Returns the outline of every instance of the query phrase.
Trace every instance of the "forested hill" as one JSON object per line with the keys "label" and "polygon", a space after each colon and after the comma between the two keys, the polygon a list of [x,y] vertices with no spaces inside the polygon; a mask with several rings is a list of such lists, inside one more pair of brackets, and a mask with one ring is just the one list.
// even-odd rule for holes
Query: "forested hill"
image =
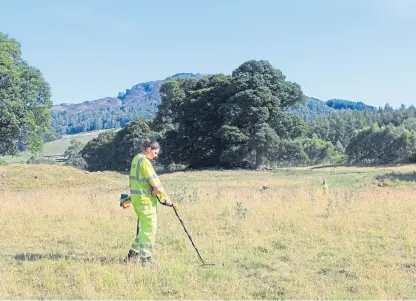
{"label": "forested hill", "polygon": [[347,100],[339,99],[331,99],[327,101],[323,101],[313,97],[309,97],[307,103],[300,106],[296,108],[289,108],[287,111],[290,113],[297,115],[307,122],[317,117],[326,115],[337,110],[355,110],[362,111],[366,110],[375,111],[376,109],[375,107],[367,105],[362,102],[356,102]]}
{"label": "forested hill", "polygon": [[[159,90],[165,80],[156,80],[137,84],[130,89],[126,89],[125,92],[119,92],[117,96],[113,97],[107,97],[95,100],[72,104],[61,104],[53,106],[52,111],[52,128],[55,138],[59,138],[62,134],[74,134],[88,131],[123,127],[128,122],[134,120],[139,116],[143,116],[149,118],[155,116],[158,106],[161,102]],[[309,121],[319,116],[326,115],[333,111],[342,109],[359,110],[374,110],[374,107],[368,106],[361,102],[356,102],[339,99],[332,99],[327,101],[323,101],[315,98],[309,97],[307,103],[296,108],[289,108],[288,112],[298,115],[305,121]],[[186,77],[201,78],[203,74],[185,73],[177,73],[170,78]]]}
{"label": "forested hill", "polygon": [[[59,104],[52,107],[54,113],[66,111],[68,113],[77,113],[89,111],[97,111],[115,108],[120,109],[125,107],[141,105],[140,106],[148,107],[148,111],[153,113],[153,109],[154,105],[158,105],[160,102],[159,90],[164,80],[157,80],[138,84],[129,89],[124,92],[119,92],[117,96],[111,97],[107,97],[95,100],[82,102],[83,103]],[[178,73],[170,77],[172,78],[185,77],[200,78],[204,75],[200,74],[186,73]]]}
{"label": "forested hill", "polygon": [[[128,122],[134,120],[139,116],[143,116],[147,118],[154,116],[161,101],[159,93],[159,89],[165,80],[156,80],[137,84],[130,89],[126,89],[125,92],[119,92],[117,96],[113,97],[107,97],[95,100],[72,104],[61,104],[53,106],[52,111],[52,131],[57,139],[64,134],[74,134],[82,132],[97,130],[123,127]],[[188,77],[200,79],[203,75],[202,74],[186,73],[178,73],[169,78]]]}

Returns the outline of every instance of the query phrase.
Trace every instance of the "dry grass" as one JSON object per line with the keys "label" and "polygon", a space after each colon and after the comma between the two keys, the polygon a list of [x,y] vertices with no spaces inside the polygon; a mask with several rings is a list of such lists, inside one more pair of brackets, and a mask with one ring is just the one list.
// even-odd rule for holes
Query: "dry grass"
{"label": "dry grass", "polygon": [[[273,172],[225,171],[188,172],[163,175],[162,180],[180,204],[180,214],[205,260],[217,264],[211,268],[201,268],[196,254],[171,208],[159,207],[159,226],[155,256],[161,267],[155,270],[122,264],[121,260],[127,252],[135,233],[136,222],[133,210],[123,210],[118,207],[118,196],[127,190],[127,176],[109,172],[99,173],[85,173],[69,167],[16,165],[0,168],[0,173],[7,175],[0,183],[0,296],[4,299],[415,299],[416,261],[416,226],[414,222],[416,211],[416,181],[403,183],[397,180],[380,186],[375,176],[385,172],[415,172],[416,166],[380,168],[336,168],[305,170],[284,169]],[[320,183],[323,177],[327,180],[330,194],[324,195]],[[263,184],[270,188],[263,191]]]}

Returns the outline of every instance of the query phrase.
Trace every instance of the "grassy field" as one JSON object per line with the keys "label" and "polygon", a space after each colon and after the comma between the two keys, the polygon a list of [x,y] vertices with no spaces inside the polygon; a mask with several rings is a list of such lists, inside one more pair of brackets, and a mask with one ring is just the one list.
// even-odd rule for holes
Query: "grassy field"
{"label": "grassy field", "polygon": [[[227,171],[183,172],[162,175],[162,180],[176,201],[180,202],[180,214],[205,260],[217,264],[210,268],[201,267],[196,254],[171,208],[159,207],[159,225],[154,257],[160,264],[160,269],[147,269],[122,263],[135,234],[136,219],[132,209],[121,210],[118,205],[119,194],[128,191],[128,176],[110,172],[88,173],[64,166],[16,165],[0,167],[0,296],[4,299],[361,299],[416,299],[416,293],[416,166],[364,168],[356,167],[343,167],[282,169],[271,172]],[[326,179],[330,191],[325,196],[321,184],[322,179]]]}
{"label": "grassy field", "polygon": [[[98,136],[102,131],[92,131],[78,134],[70,135],[65,135],[61,138],[57,140],[45,143],[44,146],[43,156],[51,156],[62,155],[69,146],[72,139],[75,139],[85,144],[92,139]],[[16,156],[6,156],[0,157],[2,159],[7,163],[26,163],[27,161],[32,155],[29,151],[25,151]]]}

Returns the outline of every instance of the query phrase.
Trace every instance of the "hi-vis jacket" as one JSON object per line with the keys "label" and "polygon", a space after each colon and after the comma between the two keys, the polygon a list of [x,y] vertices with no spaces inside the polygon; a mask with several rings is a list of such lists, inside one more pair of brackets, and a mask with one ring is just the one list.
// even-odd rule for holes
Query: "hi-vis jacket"
{"label": "hi-vis jacket", "polygon": [[143,199],[142,197],[146,198],[144,199],[152,198],[152,190],[154,189],[158,190],[160,200],[163,200],[167,198],[166,192],[160,181],[159,177],[156,173],[150,161],[143,154],[139,154],[134,157],[131,165],[130,176],[130,192],[133,202],[135,198],[136,199]]}

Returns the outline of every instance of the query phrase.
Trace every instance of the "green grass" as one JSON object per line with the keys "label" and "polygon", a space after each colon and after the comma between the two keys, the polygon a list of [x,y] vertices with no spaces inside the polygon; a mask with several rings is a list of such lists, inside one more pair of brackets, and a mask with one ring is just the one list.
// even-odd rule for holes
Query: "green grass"
{"label": "green grass", "polygon": [[[171,208],[159,207],[159,223],[154,255],[160,269],[144,269],[139,266],[127,265],[122,262],[135,235],[136,219],[133,209],[119,209],[118,202],[119,194],[128,191],[128,177],[119,173],[107,172],[89,173],[65,166],[27,165],[0,166],[0,242],[0,297],[7,299],[287,299],[416,299],[416,265],[416,226],[414,222],[416,182],[412,181],[416,166],[364,168],[356,167],[284,169],[266,172],[238,171],[215,171],[181,172],[161,175],[162,181],[176,201],[180,202],[179,213],[205,261],[215,263],[215,267],[201,268],[197,255]],[[393,177],[397,185],[378,185],[382,176]],[[322,191],[321,179],[326,178],[329,189],[327,195]]]}
{"label": "green grass", "polygon": [[[98,136],[102,131],[93,131],[89,132],[71,135],[65,135],[61,138],[57,140],[44,143],[44,148],[42,156],[58,156],[62,155],[69,146],[72,139],[75,139],[85,144],[92,139]],[[27,161],[32,155],[29,151],[24,151],[15,156],[6,156],[0,157],[2,159],[8,164],[15,163],[26,163]]]}

